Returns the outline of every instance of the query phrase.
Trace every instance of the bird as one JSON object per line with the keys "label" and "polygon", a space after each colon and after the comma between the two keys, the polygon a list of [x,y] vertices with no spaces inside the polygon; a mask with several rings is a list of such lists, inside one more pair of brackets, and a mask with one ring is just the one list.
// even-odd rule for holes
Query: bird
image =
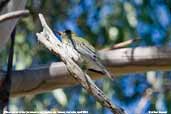
{"label": "bird", "polygon": [[111,79],[113,80],[113,78],[111,74],[105,67],[102,63],[97,53],[95,48],[84,38],[80,37],[75,33],[72,31],[68,29],[62,32],[56,32],[61,36],[62,42],[63,43],[70,46],[76,50],[81,56],[82,61],[77,61],[77,65],[78,63],[80,67],[85,71],[89,70],[95,72],[100,73],[107,76]]}

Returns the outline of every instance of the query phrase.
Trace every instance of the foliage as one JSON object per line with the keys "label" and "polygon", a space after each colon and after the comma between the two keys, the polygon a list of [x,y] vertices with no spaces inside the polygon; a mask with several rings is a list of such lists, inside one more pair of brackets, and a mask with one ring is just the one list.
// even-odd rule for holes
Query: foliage
{"label": "foliage", "polygon": [[[35,34],[37,32],[41,29],[37,14],[41,12],[45,15],[48,22],[54,31],[62,31],[66,29],[70,29],[74,31],[79,35],[84,37],[98,49],[110,46],[116,43],[132,38],[140,37],[143,40],[137,45],[142,46],[155,45],[157,46],[170,45],[171,18],[171,2],[167,0],[96,0],[28,0],[27,7],[31,12],[31,16],[22,19],[17,26],[17,30],[14,60],[14,66],[16,70],[23,69],[33,66],[38,66],[41,64],[46,64],[55,61],[59,61],[60,59],[49,53],[49,51],[36,41]],[[110,112],[95,101],[95,99],[87,94],[88,93],[78,85],[76,86],[42,94],[15,99],[12,100],[11,104],[11,108],[17,110],[51,110],[55,109],[60,110],[87,110],[94,114],[109,114]],[[105,78],[97,81],[98,86],[101,87],[106,94],[114,102],[121,106],[131,114],[135,113],[137,107],[147,88],[155,87],[148,80],[148,73],[144,74],[134,74],[128,74],[117,80],[112,82]],[[150,110],[162,110],[162,109],[171,113],[171,110],[169,109],[171,96],[168,91],[165,95],[161,90],[160,92],[153,94],[143,109],[141,113],[144,113]],[[6,66],[7,48],[0,56],[2,58],[0,61],[1,67],[5,68]],[[162,73],[158,72],[152,76],[159,75],[155,78],[162,77]],[[63,98],[65,102],[59,101]],[[169,72],[165,74],[169,76]],[[156,105],[160,103],[164,105]],[[136,46],[134,43],[132,47]],[[165,97],[159,97],[163,95]]]}

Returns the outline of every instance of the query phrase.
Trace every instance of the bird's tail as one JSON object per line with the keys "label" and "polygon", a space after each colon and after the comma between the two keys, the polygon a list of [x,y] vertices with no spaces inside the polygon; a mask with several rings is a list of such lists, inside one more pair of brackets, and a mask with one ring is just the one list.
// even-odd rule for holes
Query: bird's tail
{"label": "bird's tail", "polygon": [[91,62],[87,62],[90,64],[86,64],[89,66],[87,66],[89,71],[90,71],[104,75],[108,76],[111,80],[115,80],[114,79],[115,76],[108,71],[103,64],[99,61],[93,61]]}
{"label": "bird's tail", "polygon": [[105,68],[103,70],[105,75],[107,76],[112,80],[114,80],[114,76]]}
{"label": "bird's tail", "polygon": [[97,61],[96,62],[98,66],[98,68],[99,66],[102,71],[103,71],[104,75],[108,76],[111,80],[114,80],[114,76],[109,72],[101,62]]}

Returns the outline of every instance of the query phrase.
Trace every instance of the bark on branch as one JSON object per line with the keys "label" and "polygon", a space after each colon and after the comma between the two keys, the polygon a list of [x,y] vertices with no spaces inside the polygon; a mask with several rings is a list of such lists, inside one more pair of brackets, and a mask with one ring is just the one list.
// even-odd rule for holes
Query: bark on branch
{"label": "bark on branch", "polygon": [[[151,47],[138,47],[136,48],[126,48],[109,51],[99,51],[100,56],[103,61],[103,62],[111,72],[118,76],[122,76],[119,74],[124,74],[134,72],[144,72],[152,70],[170,71],[171,67],[171,48],[167,47],[163,48]],[[68,87],[78,84],[69,74],[67,71],[65,64],[62,62],[58,62],[54,63],[50,64],[52,65],[47,65],[35,68],[18,71],[13,71],[12,78],[12,87],[11,94],[13,97],[40,93],[50,91],[54,89]],[[90,72],[93,79],[95,80],[103,77],[103,76]],[[0,83],[5,75],[5,72],[1,71],[0,72]]]}
{"label": "bark on branch", "polygon": [[19,11],[15,11],[7,13],[6,14],[0,15],[0,22],[3,22],[7,20],[17,18],[23,16],[27,16],[29,14],[29,10],[17,10]]}
{"label": "bark on branch", "polygon": [[[2,23],[0,23],[0,30],[1,28],[0,33],[0,53],[1,51],[5,46],[7,42],[9,39],[11,33],[16,25],[18,21],[18,18],[16,18],[11,20],[5,21]],[[6,6],[5,4],[5,8],[4,6],[1,12],[0,10],[0,15],[2,15],[6,13],[18,10],[20,10],[24,9],[26,4],[27,0],[10,0]],[[1,3],[2,0],[0,0]]]}
{"label": "bark on branch", "polygon": [[82,61],[80,53],[76,51],[73,47],[65,44],[58,40],[52,31],[47,24],[42,14],[39,14],[39,18],[41,22],[42,28],[43,26],[43,31],[39,33],[35,34],[37,35],[37,39],[47,48],[56,55],[59,56],[60,56],[61,60],[65,63],[67,69],[71,76],[79,83],[80,83],[83,88],[91,95],[103,106],[111,110],[112,113],[113,111],[113,114],[125,114],[124,110],[112,103],[105,95],[102,90],[99,89],[86,72],[80,68],[80,66],[75,62],[78,61]]}

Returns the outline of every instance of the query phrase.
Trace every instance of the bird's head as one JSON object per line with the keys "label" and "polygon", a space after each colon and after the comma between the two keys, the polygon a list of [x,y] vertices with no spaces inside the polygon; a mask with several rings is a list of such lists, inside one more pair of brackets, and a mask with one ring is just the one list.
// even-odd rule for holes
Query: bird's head
{"label": "bird's head", "polygon": [[62,32],[61,31],[57,31],[57,34],[61,36],[70,35],[68,34],[72,34],[74,33],[70,30],[68,29]]}
{"label": "bird's head", "polygon": [[57,31],[59,32],[57,32],[59,36],[63,37],[62,38],[62,41],[67,40],[69,40],[68,37],[73,37],[74,33],[70,30],[68,29],[62,32]]}

